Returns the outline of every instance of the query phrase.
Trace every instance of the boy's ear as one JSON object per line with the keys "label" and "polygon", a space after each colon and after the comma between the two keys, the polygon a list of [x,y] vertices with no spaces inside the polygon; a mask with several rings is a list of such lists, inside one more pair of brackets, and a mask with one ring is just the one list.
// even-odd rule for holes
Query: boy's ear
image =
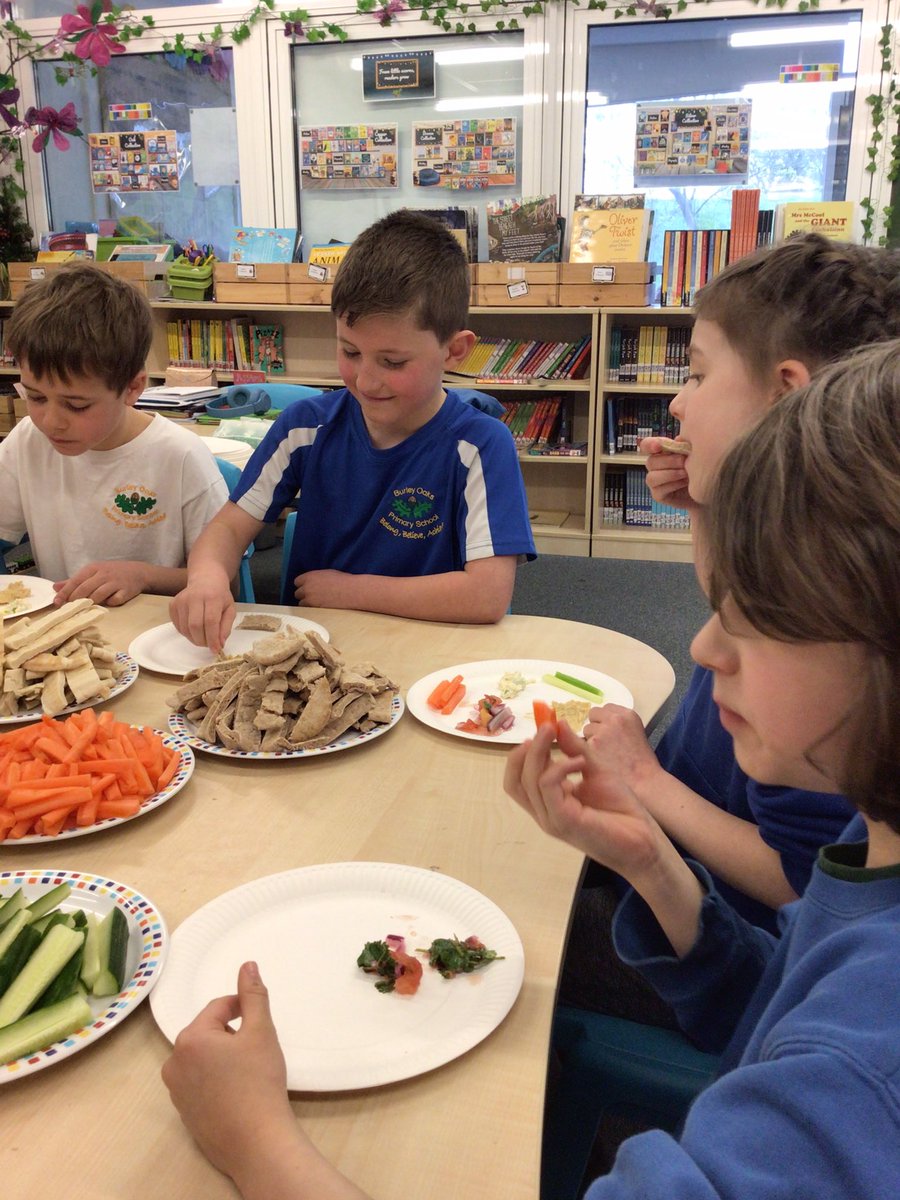
{"label": "boy's ear", "polygon": [[137,400],[146,388],[148,381],[148,374],[146,370],[141,370],[129,383],[126,388],[125,395],[125,402],[127,406],[134,406]]}
{"label": "boy's ear", "polygon": [[447,345],[444,365],[445,369],[451,369],[465,358],[471,350],[477,339],[476,334],[470,330],[461,330],[452,336]]}
{"label": "boy's ear", "polygon": [[776,380],[776,392],[775,399],[779,398],[804,386],[810,382],[811,374],[807,366],[801,360],[791,359],[780,362],[775,368]]}

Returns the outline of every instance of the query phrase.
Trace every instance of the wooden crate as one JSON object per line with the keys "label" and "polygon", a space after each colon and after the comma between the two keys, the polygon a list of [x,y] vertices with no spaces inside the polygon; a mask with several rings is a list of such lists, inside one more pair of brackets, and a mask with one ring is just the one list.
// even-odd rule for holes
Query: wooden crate
{"label": "wooden crate", "polygon": [[[97,269],[124,279],[153,300],[169,293],[166,277],[168,264],[144,261],[103,262],[83,259],[72,259],[68,262],[88,262]],[[66,266],[65,262],[8,263],[11,300],[19,299],[30,283],[42,280]]]}
{"label": "wooden crate", "polygon": [[643,261],[602,264],[586,263],[568,263],[559,265],[559,306],[584,307],[638,307],[650,305],[652,295],[652,264]]}
{"label": "wooden crate", "polygon": [[558,263],[476,263],[475,304],[482,306],[556,307],[558,303]]}
{"label": "wooden crate", "polygon": [[265,264],[215,263],[214,268],[214,299],[220,303],[236,303],[249,305],[270,303],[277,304],[288,304],[288,264]]}

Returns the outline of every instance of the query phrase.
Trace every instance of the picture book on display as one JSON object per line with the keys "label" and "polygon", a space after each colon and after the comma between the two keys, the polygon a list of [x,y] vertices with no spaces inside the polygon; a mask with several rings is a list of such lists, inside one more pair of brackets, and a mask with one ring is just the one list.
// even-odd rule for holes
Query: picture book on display
{"label": "picture book on display", "polygon": [[777,205],[775,221],[776,240],[785,239],[803,233],[816,232],[829,239],[848,242],[852,240],[854,212],[854,201],[821,201],[817,202],[790,202]]}
{"label": "picture book on display", "polygon": [[234,263],[289,263],[293,261],[298,242],[298,230],[293,228],[234,227],[229,252],[228,261]]}
{"label": "picture book on display", "polygon": [[452,206],[445,208],[415,209],[444,224],[453,233],[470,262],[478,262],[478,210],[473,207]]}
{"label": "picture book on display", "polygon": [[268,324],[251,324],[250,329],[250,336],[252,344],[252,369],[263,371],[268,375],[284,374],[285,368],[283,349],[283,330],[280,325]]}
{"label": "picture book on display", "polygon": [[[575,263],[596,263],[637,262],[646,260],[652,228],[654,210],[643,207],[643,193],[631,196],[602,196],[578,195],[572,217],[569,261]],[[619,200],[626,203],[613,207],[613,202]]]}
{"label": "picture book on display", "polygon": [[555,196],[514,197],[487,204],[487,226],[490,261],[499,262],[559,261],[559,236],[557,202]]}

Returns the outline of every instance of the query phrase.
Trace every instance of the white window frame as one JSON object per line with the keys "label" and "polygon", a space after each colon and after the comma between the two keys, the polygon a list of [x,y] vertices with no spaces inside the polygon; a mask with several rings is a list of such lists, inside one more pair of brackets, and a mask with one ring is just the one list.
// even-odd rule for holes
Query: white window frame
{"label": "white window frame", "polygon": [[[889,0],[860,0],[851,4],[835,0],[821,0],[813,13],[846,13],[849,6],[863,12],[847,179],[847,198],[857,202],[857,227],[854,239],[859,239],[862,214],[858,202],[870,194],[876,211],[873,245],[883,231],[883,210],[890,202],[891,185],[883,170],[873,176],[864,169],[867,162],[866,149],[871,133],[871,111],[865,97],[877,91],[881,69],[881,55],[877,45],[882,26],[888,22]],[[614,17],[612,10],[601,11],[569,7],[565,31],[563,58],[562,168],[560,193],[560,212],[565,213],[572,211],[575,195],[582,191],[585,120],[585,86],[589,29],[600,24],[647,23],[647,17]],[[758,9],[745,0],[710,0],[669,18],[674,21],[756,16],[771,18],[798,14],[791,9]]]}

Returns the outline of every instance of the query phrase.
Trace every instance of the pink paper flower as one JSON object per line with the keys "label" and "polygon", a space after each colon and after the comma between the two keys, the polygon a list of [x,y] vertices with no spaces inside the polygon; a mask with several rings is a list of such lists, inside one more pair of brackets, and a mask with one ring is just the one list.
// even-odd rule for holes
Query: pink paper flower
{"label": "pink paper flower", "polygon": [[405,11],[406,6],[403,0],[387,0],[383,7],[374,11],[373,15],[380,25],[384,27],[391,25],[393,16],[398,13]]}
{"label": "pink paper flower", "polygon": [[83,60],[91,61],[98,67],[108,67],[112,54],[120,54],[125,52],[125,46],[116,40],[117,26],[111,22],[100,22],[95,19],[95,14],[99,16],[96,4],[92,9],[81,3],[74,14],[63,15],[57,36],[75,42],[75,54]]}
{"label": "pink paper flower", "polygon": [[63,151],[68,150],[70,142],[64,133],[78,134],[78,117],[75,110],[74,103],[70,101],[59,111],[51,107],[38,109],[31,107],[26,111],[24,120],[26,125],[33,128],[43,127],[34,139],[32,145],[34,151],[40,153],[44,148],[51,134],[56,148]]}

